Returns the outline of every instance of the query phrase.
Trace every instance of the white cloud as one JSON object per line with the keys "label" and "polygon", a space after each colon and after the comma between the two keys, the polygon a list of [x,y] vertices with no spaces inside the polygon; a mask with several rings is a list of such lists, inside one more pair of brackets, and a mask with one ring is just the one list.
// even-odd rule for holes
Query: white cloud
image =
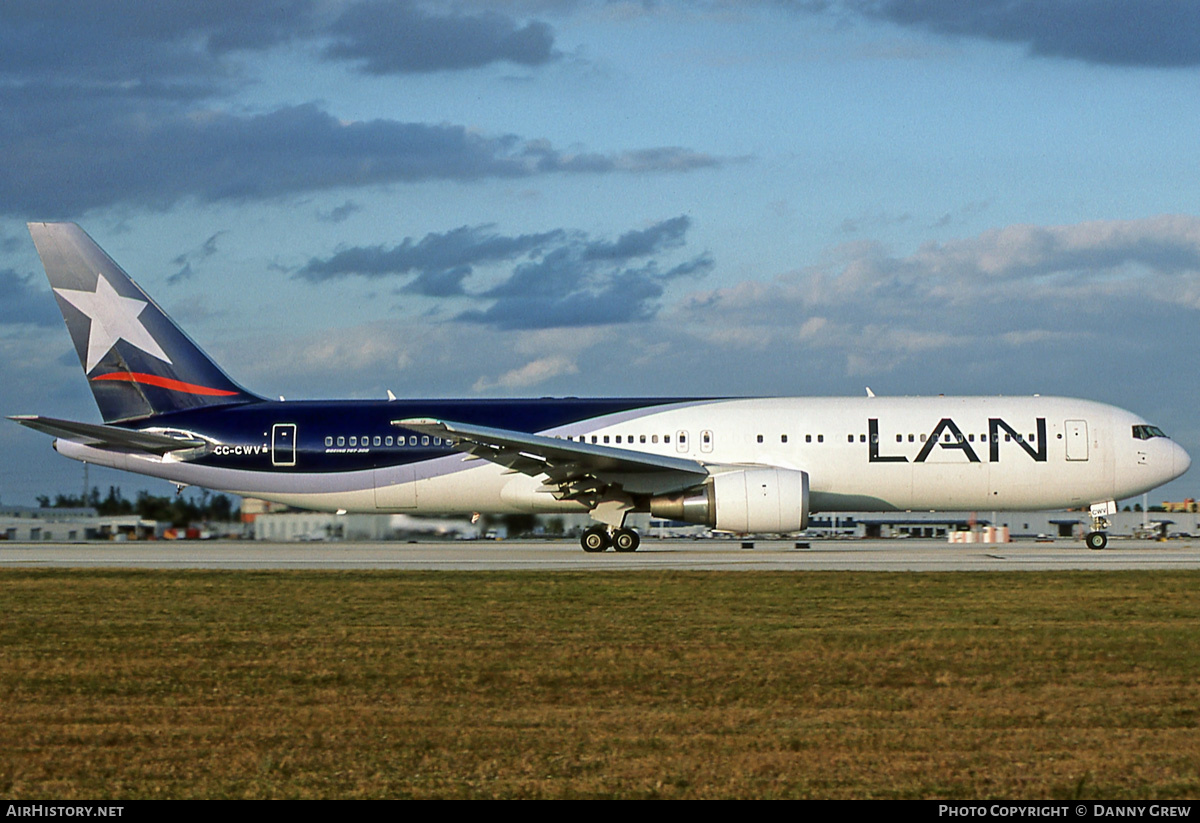
{"label": "white cloud", "polygon": [[560,356],[554,356],[537,359],[503,374],[494,381],[481,377],[472,388],[477,392],[484,392],[494,388],[511,389],[525,388],[539,384],[556,377],[577,374],[579,370],[578,366],[568,358]]}

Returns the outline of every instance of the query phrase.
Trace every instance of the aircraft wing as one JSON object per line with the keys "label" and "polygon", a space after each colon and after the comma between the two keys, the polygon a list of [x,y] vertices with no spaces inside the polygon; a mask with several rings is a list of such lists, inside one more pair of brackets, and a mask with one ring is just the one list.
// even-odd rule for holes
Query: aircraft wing
{"label": "aircraft wing", "polygon": [[142,432],[109,425],[93,424],[32,415],[15,415],[8,418],[40,432],[85,445],[162,455],[175,451],[206,446],[206,441],[193,438],[179,438],[151,432]]}
{"label": "aircraft wing", "polygon": [[427,418],[411,418],[392,421],[392,425],[430,435],[449,439],[456,449],[504,466],[513,471],[536,477],[545,474],[549,479],[542,489],[560,499],[585,499],[599,495],[616,486],[628,494],[662,494],[686,489],[701,484],[709,475],[707,469],[696,461],[574,441],[516,431]]}

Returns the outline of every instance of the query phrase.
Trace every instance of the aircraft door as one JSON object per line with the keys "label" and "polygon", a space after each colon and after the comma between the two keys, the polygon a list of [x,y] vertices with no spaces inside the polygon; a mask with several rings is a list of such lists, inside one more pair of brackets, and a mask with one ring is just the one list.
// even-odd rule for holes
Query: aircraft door
{"label": "aircraft door", "polygon": [[284,423],[282,424],[274,424],[272,428],[271,446],[272,452],[272,466],[296,466],[296,424]]}
{"label": "aircraft door", "polygon": [[1066,420],[1065,424],[1066,436],[1066,461],[1087,461],[1089,454],[1087,422],[1082,420]]}

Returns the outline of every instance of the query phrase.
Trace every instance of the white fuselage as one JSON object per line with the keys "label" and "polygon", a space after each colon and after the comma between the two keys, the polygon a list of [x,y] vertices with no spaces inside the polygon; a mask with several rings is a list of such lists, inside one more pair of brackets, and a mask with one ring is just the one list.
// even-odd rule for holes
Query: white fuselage
{"label": "white fuselage", "polygon": [[[634,451],[687,458],[704,464],[713,474],[743,466],[771,466],[808,472],[812,511],[866,510],[1002,510],[1076,507],[1138,495],[1183,474],[1191,463],[1185,451],[1167,437],[1138,439],[1133,429],[1147,421],[1122,409],[1082,399],[1034,397],[832,398],[766,398],[680,402],[579,421],[541,434]],[[271,471],[247,471],[116,452],[59,440],[56,447],[65,456],[171,480],[318,510],[433,512],[585,512],[580,502],[558,500],[542,488],[542,480],[453,452],[422,462],[343,472],[305,472],[302,464]],[[286,403],[280,403],[281,419],[286,418]]]}

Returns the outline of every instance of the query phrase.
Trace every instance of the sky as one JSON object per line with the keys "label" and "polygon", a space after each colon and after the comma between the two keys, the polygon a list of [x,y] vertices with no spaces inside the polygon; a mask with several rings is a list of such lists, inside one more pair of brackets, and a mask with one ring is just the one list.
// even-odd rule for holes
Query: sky
{"label": "sky", "polygon": [[[1139,412],[1200,458],[1196,355],[1200,340],[1200,4],[1178,0],[847,0],[711,2],[271,0],[12,0],[0,5],[0,412],[100,420],[25,227],[27,220],[79,222],[236,381],[265,396],[383,398],[389,389],[401,397],[818,395],[1057,394],[1099,400]],[[0,427],[0,502],[11,505],[82,489],[82,466],[52,453],[47,437],[8,423]],[[170,484],[92,467],[89,483],[166,494]],[[1150,499],[1151,503],[1200,493],[1199,467]]]}

